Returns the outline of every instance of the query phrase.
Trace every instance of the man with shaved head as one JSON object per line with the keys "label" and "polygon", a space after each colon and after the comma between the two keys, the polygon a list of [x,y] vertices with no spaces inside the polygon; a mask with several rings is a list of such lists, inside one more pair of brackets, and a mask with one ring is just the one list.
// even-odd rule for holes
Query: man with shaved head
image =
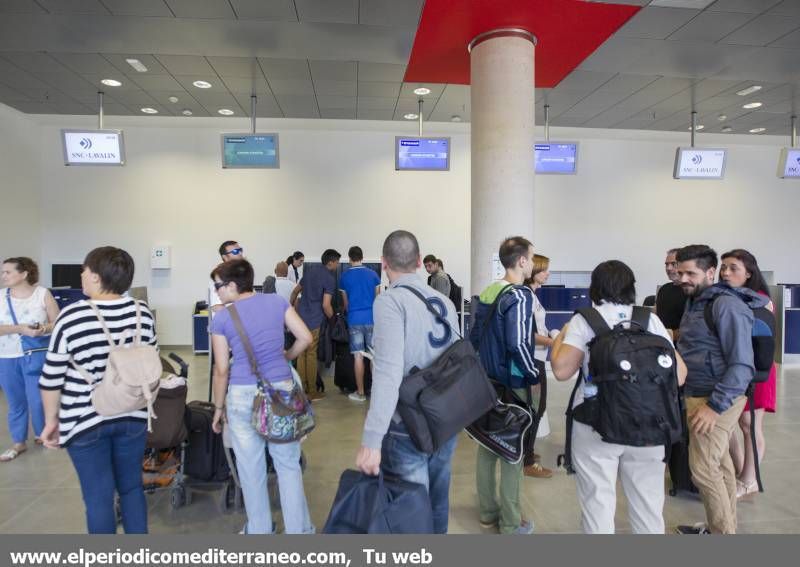
{"label": "man with shaved head", "polygon": [[[429,367],[457,338],[454,332],[458,327],[455,307],[448,297],[428,286],[416,272],[422,265],[417,238],[409,231],[397,230],[385,239],[382,254],[382,266],[390,283],[389,289],[378,296],[374,303],[373,360],[373,384],[369,409],[356,462],[357,467],[366,474],[377,475],[382,468],[387,474],[427,486],[432,508],[435,533],[446,533],[448,525],[450,471],[456,438],[452,438],[431,454],[420,452],[409,436],[408,430],[396,410],[400,385],[413,368]],[[403,287],[410,287],[422,294],[447,323],[439,322],[428,310],[425,303],[411,291]]]}

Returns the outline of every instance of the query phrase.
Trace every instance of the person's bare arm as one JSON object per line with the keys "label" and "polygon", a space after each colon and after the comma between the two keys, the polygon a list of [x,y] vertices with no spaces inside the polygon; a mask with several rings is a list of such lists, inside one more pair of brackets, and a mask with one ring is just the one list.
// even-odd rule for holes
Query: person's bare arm
{"label": "person's bare arm", "polygon": [[332,295],[328,293],[324,293],[323,298],[322,306],[325,316],[329,319],[334,316],[334,312],[332,304]]}
{"label": "person's bare arm", "polygon": [[212,426],[213,430],[219,434],[222,430],[222,424],[224,420],[225,412],[225,400],[227,391],[229,376],[230,355],[228,342],[225,336],[215,334],[211,336],[214,361],[212,380],[213,388],[213,401],[215,408]]}
{"label": "person's bare arm", "polygon": [[569,380],[579,370],[584,358],[584,352],[581,350],[563,342],[567,329],[566,324],[555,340],[551,352],[551,365],[555,376],[557,380],[562,381]]}
{"label": "person's bare arm", "polygon": [[299,284],[297,284],[291,293],[290,300],[289,302],[291,306],[295,306],[298,297],[302,291],[302,286]]}

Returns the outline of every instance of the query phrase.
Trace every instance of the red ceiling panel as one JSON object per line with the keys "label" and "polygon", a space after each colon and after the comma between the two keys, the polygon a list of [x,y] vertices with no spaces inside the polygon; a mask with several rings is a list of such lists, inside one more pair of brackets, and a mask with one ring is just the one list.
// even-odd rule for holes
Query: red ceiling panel
{"label": "red ceiling panel", "polygon": [[498,28],[523,28],[537,36],[535,83],[540,88],[554,87],[604,42],[641,8],[635,6],[587,2],[583,0],[426,0],[405,75],[405,82],[470,84],[470,63],[466,45],[478,34]]}

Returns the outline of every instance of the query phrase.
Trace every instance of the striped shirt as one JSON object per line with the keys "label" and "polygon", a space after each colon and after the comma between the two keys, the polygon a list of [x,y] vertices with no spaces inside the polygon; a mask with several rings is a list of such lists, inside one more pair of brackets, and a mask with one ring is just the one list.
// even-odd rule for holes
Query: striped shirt
{"label": "striped shirt", "polygon": [[[61,391],[59,414],[60,446],[65,447],[78,436],[95,428],[105,422],[125,420],[147,420],[147,413],[144,409],[114,416],[100,416],[95,412],[91,399],[91,392],[104,375],[110,347],[99,321],[86,300],[82,300],[65,308],[56,321],[39,384],[41,390]],[[121,298],[113,300],[94,301],[95,306],[99,309],[116,343],[126,334],[125,344],[133,344],[136,325],[136,307],[133,298]],[[153,317],[146,305],[141,304],[142,343],[157,346]],[[98,381],[90,386],[70,363],[70,357]]]}

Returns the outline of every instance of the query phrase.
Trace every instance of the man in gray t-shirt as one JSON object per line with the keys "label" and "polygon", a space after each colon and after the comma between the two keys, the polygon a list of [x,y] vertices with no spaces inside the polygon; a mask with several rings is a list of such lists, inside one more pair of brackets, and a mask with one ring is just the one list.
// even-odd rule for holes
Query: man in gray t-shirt
{"label": "man in gray t-shirt", "polygon": [[425,268],[429,275],[428,280],[428,285],[437,291],[448,297],[450,296],[451,286],[450,280],[445,272],[440,268],[441,260],[439,260],[433,255],[430,254],[424,257],[423,263]]}
{"label": "man in gray t-shirt", "polygon": [[[374,349],[372,394],[362,437],[362,445],[357,456],[356,465],[364,474],[377,475],[382,467],[386,473],[427,486],[433,512],[435,533],[446,533],[448,524],[450,468],[456,441],[455,436],[432,454],[421,453],[411,440],[407,430],[396,410],[401,382],[414,367],[424,368],[432,364],[457,338],[455,331],[458,327],[455,307],[447,296],[432,289],[416,272],[421,266],[418,242],[413,234],[399,229],[389,235],[383,245],[382,267],[390,283],[389,289],[378,296],[373,306],[374,320],[373,343]],[[421,292],[450,325],[445,325],[437,321],[418,297],[410,291],[397,286],[410,286]]]}

